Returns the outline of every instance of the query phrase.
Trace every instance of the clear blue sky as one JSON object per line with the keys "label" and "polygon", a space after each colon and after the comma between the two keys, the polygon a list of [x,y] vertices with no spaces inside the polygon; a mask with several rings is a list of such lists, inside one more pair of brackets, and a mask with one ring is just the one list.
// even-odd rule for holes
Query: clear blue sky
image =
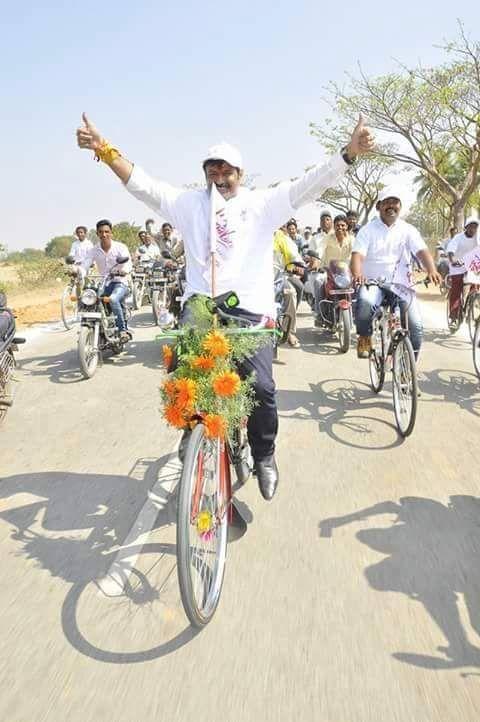
{"label": "clear blue sky", "polygon": [[471,0],[448,4],[424,0],[404,0],[400,3],[318,2],[304,0],[267,2],[247,0],[235,3],[153,0],[58,3],[20,2],[2,5],[0,59],[2,164],[0,203],[0,240],[12,250],[29,246],[42,247],[52,236],[71,232],[77,223],[91,227],[99,217],[142,222],[151,213],[126,193],[108,170],[94,163],[88,152],[77,150],[73,135],[84,109],[105,135],[121,148],[125,155],[161,178],[178,185],[200,179],[201,156],[209,145],[223,138],[240,146],[248,171],[260,174],[258,185],[299,174],[303,167],[321,158],[320,146],[308,134],[308,122],[319,119],[328,111],[322,102],[323,88],[329,80],[341,80],[346,70],[354,70],[358,59],[369,74],[381,74],[394,68],[394,57],[406,63],[438,61],[442,54],[432,46],[456,34],[456,17],[460,16],[476,36],[480,21],[479,5]]}

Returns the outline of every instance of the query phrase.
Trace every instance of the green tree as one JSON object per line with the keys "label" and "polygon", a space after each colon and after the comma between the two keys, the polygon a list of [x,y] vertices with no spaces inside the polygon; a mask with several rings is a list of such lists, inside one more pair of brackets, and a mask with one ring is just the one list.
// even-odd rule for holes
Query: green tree
{"label": "green tree", "polygon": [[142,227],[128,222],[120,222],[120,223],[113,225],[112,233],[113,239],[125,243],[131,252],[137,248],[139,244],[138,234],[140,230],[144,230]]}
{"label": "green tree", "polygon": [[[411,69],[400,65],[398,72],[370,79],[360,68],[359,77],[350,76],[347,90],[335,83],[329,85],[331,103],[342,123],[353,124],[362,111],[370,126],[381,132],[393,145],[391,149],[380,149],[379,154],[422,172],[447,200],[451,211],[451,219],[460,228],[463,224],[465,207],[478,186],[480,163],[480,42],[473,42],[468,39],[460,23],[459,34],[456,40],[441,46],[445,53],[445,62],[437,67],[424,68],[421,64]],[[443,155],[455,157],[459,162],[459,175],[450,179],[442,167]]]}
{"label": "green tree", "polygon": [[45,253],[48,257],[53,258],[62,258],[66,257],[69,253],[72,243],[72,236],[62,235],[53,238],[46,244],[45,249]]}

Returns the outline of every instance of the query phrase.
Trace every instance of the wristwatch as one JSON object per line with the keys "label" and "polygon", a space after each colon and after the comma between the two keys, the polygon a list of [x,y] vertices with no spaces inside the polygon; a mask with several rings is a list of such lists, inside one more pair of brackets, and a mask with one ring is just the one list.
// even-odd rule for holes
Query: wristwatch
{"label": "wristwatch", "polygon": [[356,157],[352,158],[350,158],[347,152],[347,146],[345,146],[341,148],[340,152],[342,156],[343,159],[347,165],[352,165],[356,162]]}

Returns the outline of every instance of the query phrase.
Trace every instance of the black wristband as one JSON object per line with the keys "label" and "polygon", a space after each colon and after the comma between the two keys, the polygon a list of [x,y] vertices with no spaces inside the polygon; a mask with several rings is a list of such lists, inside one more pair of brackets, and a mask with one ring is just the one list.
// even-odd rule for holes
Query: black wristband
{"label": "black wristband", "polygon": [[340,151],[341,154],[343,159],[347,165],[353,165],[355,162],[356,158],[351,159],[348,155],[347,150],[347,146],[344,146]]}

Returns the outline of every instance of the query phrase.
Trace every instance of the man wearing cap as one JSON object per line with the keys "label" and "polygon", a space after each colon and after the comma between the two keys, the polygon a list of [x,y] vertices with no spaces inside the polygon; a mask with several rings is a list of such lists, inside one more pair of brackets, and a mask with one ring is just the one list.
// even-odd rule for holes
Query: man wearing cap
{"label": "man wearing cap", "polygon": [[[361,228],[353,244],[351,264],[352,275],[357,283],[361,284],[366,280],[381,280],[386,283],[392,282],[396,269],[403,260],[410,264],[412,254],[418,256],[431,281],[438,284],[442,279],[436,269],[433,259],[417,229],[399,218],[402,206],[401,201],[402,191],[388,186],[380,192],[377,204],[378,216]],[[371,348],[372,322],[375,313],[386,296],[393,296],[392,292],[380,287],[362,285],[359,291],[356,312],[356,324],[358,336],[357,353],[359,358],[368,358]],[[416,357],[421,347],[423,328],[417,300],[414,296],[410,304],[400,299],[400,308],[402,313],[407,313],[411,341]]]}
{"label": "man wearing cap", "polygon": [[[361,117],[347,146],[322,166],[314,166],[298,179],[266,190],[251,190],[241,185],[244,166],[239,150],[224,142],[210,149],[201,161],[207,186],[205,190],[178,189],[152,178],[140,167],[132,163],[107,141],[84,114],[83,125],[77,132],[77,141],[80,148],[90,149],[121,179],[128,191],[177,228],[184,239],[186,262],[186,288],[182,303],[195,295],[211,295],[210,277],[210,190],[214,184],[224,201],[220,219],[221,229],[217,245],[216,293],[235,291],[240,299],[240,307],[254,320],[274,315],[273,274],[273,232],[302,206],[315,200],[326,188],[335,186],[355,157],[373,151],[373,139]],[[241,374],[255,372],[254,387],[258,404],[248,421],[248,433],[260,490],[265,499],[272,499],[277,486],[278,474],[274,454],[278,423],[272,367],[273,349],[269,346],[262,348],[242,365]]]}
{"label": "man wearing cap", "polygon": [[475,218],[471,217],[466,220],[463,233],[455,234],[449,242],[447,248],[449,263],[450,289],[448,297],[449,309],[449,317],[453,323],[458,316],[463,288],[463,278],[466,271],[463,261],[463,257],[475,248],[479,243],[478,231],[479,227],[479,221]]}

